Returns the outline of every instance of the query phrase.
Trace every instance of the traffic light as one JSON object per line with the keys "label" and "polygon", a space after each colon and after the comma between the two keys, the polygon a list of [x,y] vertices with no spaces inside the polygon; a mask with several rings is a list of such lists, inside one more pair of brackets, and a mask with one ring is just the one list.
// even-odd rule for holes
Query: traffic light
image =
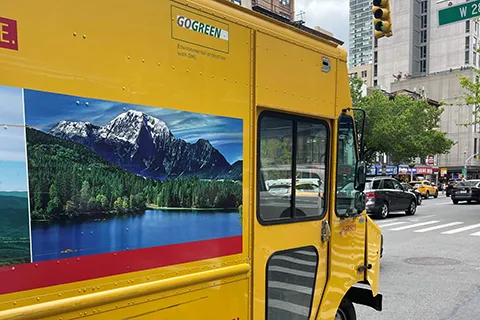
{"label": "traffic light", "polygon": [[373,0],[372,12],[374,16],[373,22],[374,24],[374,35],[377,39],[385,36],[389,37],[393,35],[392,30],[390,10],[390,0]]}

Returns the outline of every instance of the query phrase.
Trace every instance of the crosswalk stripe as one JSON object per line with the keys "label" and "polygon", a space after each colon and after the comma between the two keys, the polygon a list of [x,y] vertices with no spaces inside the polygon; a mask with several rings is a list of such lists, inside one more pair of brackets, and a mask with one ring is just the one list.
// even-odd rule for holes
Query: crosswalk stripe
{"label": "crosswalk stripe", "polygon": [[462,224],[464,223],[462,222],[451,222],[453,223],[442,224],[444,225],[439,225],[423,229],[413,231],[416,232],[426,232],[439,229],[444,228],[451,226]]}
{"label": "crosswalk stripe", "polygon": [[398,231],[403,230],[420,226],[432,224],[439,222],[440,221],[430,221],[426,222],[418,223],[411,225],[404,226],[400,227],[391,229],[388,230],[394,231]]}
{"label": "crosswalk stripe", "polygon": [[402,224],[408,223],[406,222],[394,222],[392,223],[387,223],[383,225],[379,225],[380,228],[391,226]]}
{"label": "crosswalk stripe", "polygon": [[475,224],[477,225],[472,225],[461,228],[451,230],[443,232],[441,233],[444,234],[452,234],[461,232],[480,227],[480,224]]}
{"label": "crosswalk stripe", "polygon": [[472,236],[480,236],[480,232],[475,232],[477,233],[469,234]]}

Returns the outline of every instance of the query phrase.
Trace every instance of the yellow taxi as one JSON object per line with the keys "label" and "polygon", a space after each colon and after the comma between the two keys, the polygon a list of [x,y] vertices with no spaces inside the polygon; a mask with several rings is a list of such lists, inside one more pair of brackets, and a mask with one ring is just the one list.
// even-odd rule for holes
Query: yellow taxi
{"label": "yellow taxi", "polygon": [[423,197],[427,199],[431,196],[433,195],[434,199],[438,197],[438,189],[434,184],[429,181],[425,180],[421,180],[423,181],[411,181],[409,184],[411,185],[420,192]]}

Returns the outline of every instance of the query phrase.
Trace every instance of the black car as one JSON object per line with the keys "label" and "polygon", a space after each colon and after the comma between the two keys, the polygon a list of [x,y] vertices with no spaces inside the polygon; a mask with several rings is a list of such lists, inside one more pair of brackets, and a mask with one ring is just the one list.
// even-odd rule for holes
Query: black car
{"label": "black car", "polygon": [[446,195],[448,198],[451,195],[452,191],[452,190],[455,186],[457,183],[458,182],[452,179],[451,179],[446,183],[445,187]]}
{"label": "black car", "polygon": [[379,218],[386,219],[390,212],[399,211],[405,211],[407,215],[413,215],[416,213],[417,203],[417,198],[415,194],[404,189],[398,180],[390,177],[373,177],[375,178],[368,179],[365,188],[365,193],[367,201],[366,204],[366,209],[368,214],[372,214]]}
{"label": "black car", "polygon": [[400,184],[404,187],[405,191],[413,192],[416,195],[417,199],[417,205],[421,205],[423,199],[422,195],[417,189],[417,188],[407,183],[402,183]]}
{"label": "black car", "polygon": [[460,181],[452,188],[451,193],[451,198],[453,203],[457,205],[459,201],[465,201],[470,204],[473,201],[480,202],[480,180],[467,180],[465,181]]}

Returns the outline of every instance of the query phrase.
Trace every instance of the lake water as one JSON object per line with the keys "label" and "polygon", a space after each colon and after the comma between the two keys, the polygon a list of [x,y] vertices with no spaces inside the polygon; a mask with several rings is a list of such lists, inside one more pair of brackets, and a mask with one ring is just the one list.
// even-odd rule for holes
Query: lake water
{"label": "lake water", "polygon": [[[32,245],[34,262],[72,257],[159,246],[242,235],[242,231],[238,212],[207,212],[148,210],[143,214],[114,217],[107,220],[95,221],[70,220],[63,222],[32,222]],[[67,254],[60,252],[68,249],[75,251]]]}

